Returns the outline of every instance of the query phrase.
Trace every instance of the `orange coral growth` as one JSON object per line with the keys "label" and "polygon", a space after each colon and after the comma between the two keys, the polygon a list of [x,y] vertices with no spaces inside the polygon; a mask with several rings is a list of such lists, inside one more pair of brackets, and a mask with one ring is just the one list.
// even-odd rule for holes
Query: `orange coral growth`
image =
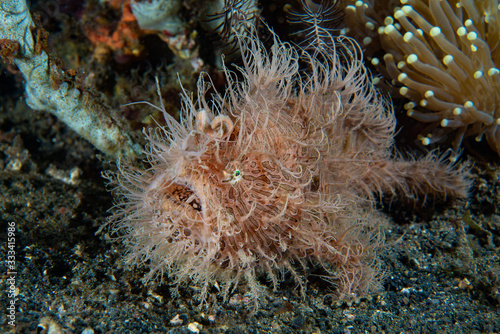
{"label": "orange coral growth", "polygon": [[14,60],[18,52],[19,52],[20,46],[18,42],[7,39],[0,39],[0,56],[6,64],[12,65],[14,64]]}
{"label": "orange coral growth", "polygon": [[[111,52],[125,56],[139,57],[143,49],[139,39],[143,35],[132,12],[130,4],[130,0],[124,0],[121,7],[122,12],[120,20],[117,24],[108,21],[103,17],[98,16],[92,19],[92,23],[88,24],[84,27],[84,32],[88,39],[92,42],[95,47],[93,56],[99,60],[102,56]],[[113,7],[117,5],[114,3]]]}

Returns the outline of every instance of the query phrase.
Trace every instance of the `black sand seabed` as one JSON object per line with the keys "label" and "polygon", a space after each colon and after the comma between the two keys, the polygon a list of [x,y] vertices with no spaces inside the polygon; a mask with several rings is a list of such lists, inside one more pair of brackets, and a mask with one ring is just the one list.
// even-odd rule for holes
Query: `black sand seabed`
{"label": "black sand seabed", "polygon": [[[193,285],[181,290],[177,297],[167,284],[145,286],[140,280],[146,272],[141,268],[126,268],[122,262],[122,250],[119,244],[111,244],[95,233],[105,220],[113,201],[99,173],[113,166],[89,144],[47,113],[33,111],[26,107],[19,91],[7,92],[8,84],[2,85],[3,92],[0,107],[0,270],[1,333],[326,333],[500,333],[500,168],[492,163],[487,164],[471,157],[475,165],[472,170],[473,187],[469,201],[445,204],[428,203],[419,209],[398,204],[380,203],[381,209],[392,218],[386,236],[389,244],[381,257],[387,274],[381,292],[355,301],[339,303],[331,299],[331,286],[315,276],[310,277],[306,299],[301,298],[291,280],[282,284],[278,292],[269,291],[256,314],[250,314],[251,306],[245,304],[244,286],[240,287],[226,304],[220,303],[207,309],[198,307],[198,302],[192,299]],[[8,308],[10,304],[7,253],[8,249],[7,230],[12,221],[15,225],[15,287],[16,303],[15,328],[9,325]]]}

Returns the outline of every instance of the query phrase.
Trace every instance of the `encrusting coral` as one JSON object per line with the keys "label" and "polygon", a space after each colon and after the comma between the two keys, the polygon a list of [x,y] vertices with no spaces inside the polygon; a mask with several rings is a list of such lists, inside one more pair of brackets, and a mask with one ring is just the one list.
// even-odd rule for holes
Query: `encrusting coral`
{"label": "encrusting coral", "polygon": [[[408,115],[420,121],[431,123],[420,138],[423,144],[445,140],[448,134],[454,133],[453,147],[457,149],[465,136],[475,136],[478,141],[484,136],[492,149],[500,154],[500,61],[500,20],[498,0],[459,1],[455,0],[401,0],[402,7],[394,7],[393,15],[389,15],[383,18],[374,16],[377,12],[372,1],[357,1],[346,8],[346,20],[353,33],[360,34],[359,22],[364,22],[365,31],[378,32],[380,38],[379,42],[386,53],[383,58],[386,69],[385,74],[400,86],[399,93],[412,101],[405,105]],[[370,43],[374,40],[370,35],[363,39]],[[372,61],[376,66],[380,61],[373,57]]]}
{"label": "encrusting coral", "polygon": [[[465,197],[468,189],[467,171],[432,154],[420,160],[404,160],[392,150],[395,122],[391,104],[375,89],[361,60],[359,47],[352,39],[344,38],[332,43],[336,49],[308,53],[276,40],[268,52],[253,33],[239,39],[244,64],[239,70],[243,80],[224,66],[228,86],[224,94],[216,94],[208,102],[206,94],[212,85],[203,76],[199,79],[197,102],[185,91],[180,123],[164,112],[167,125],[147,134],[150,144],[147,155],[150,168],[144,170],[124,163],[119,164],[119,172],[107,174],[119,198],[110,221],[103,229],[126,245],[129,264],[147,264],[151,268],[146,280],[167,274],[169,283],[180,285],[189,281],[200,287],[200,299],[206,301],[214,286],[219,287],[225,301],[237,285],[245,281],[253,297],[257,297],[263,288],[258,278],[265,274],[276,289],[288,272],[304,293],[308,265],[316,265],[323,269],[325,279],[334,283],[340,298],[362,295],[376,289],[380,277],[375,252],[383,242],[380,231],[384,218],[372,208],[374,195],[399,193],[405,196],[428,195],[442,197]],[[299,70],[299,63],[308,64],[307,70]]]}

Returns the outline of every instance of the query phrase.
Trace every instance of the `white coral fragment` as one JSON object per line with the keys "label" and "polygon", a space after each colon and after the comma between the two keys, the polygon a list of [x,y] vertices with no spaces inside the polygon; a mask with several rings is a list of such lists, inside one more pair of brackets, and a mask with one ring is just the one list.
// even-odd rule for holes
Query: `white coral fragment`
{"label": "white coral fragment", "polygon": [[49,111],[59,119],[105,154],[112,156],[136,156],[140,154],[141,150],[138,146],[133,144],[129,137],[118,126],[115,121],[104,113],[93,110],[84,102],[78,89],[69,87],[65,82],[55,88],[50,72],[50,62],[49,57],[45,51],[36,54],[32,33],[30,29],[33,23],[25,0],[5,0],[0,3],[0,39],[7,39],[19,43],[21,52],[15,60],[16,65],[22,73],[26,81],[26,102],[32,109]]}
{"label": "white coral fragment", "polygon": [[132,1],[131,5],[133,14],[136,18],[139,25],[142,29],[160,31],[165,31],[172,35],[179,34],[183,28],[183,22],[178,14],[181,7],[181,2],[178,0],[153,0],[151,1],[147,0],[145,1]]}

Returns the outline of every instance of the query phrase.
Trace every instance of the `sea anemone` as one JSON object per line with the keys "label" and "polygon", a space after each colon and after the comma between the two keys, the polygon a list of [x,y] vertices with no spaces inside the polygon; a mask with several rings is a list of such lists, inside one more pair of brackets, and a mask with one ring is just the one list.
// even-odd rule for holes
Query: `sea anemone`
{"label": "sea anemone", "polygon": [[[184,92],[180,123],[163,111],[166,126],[148,133],[149,147],[147,155],[150,168],[143,169],[120,162],[118,172],[107,174],[119,199],[107,227],[109,233],[125,243],[130,264],[145,264],[151,269],[145,280],[167,276],[169,283],[179,285],[189,282],[199,286],[200,300],[205,301],[217,285],[225,301],[239,284],[244,282],[254,298],[264,289],[259,277],[266,275],[276,290],[287,273],[305,291],[308,268],[313,264],[325,273],[321,276],[334,283],[339,298],[363,295],[378,288],[380,274],[374,252],[382,243],[380,229],[384,222],[382,215],[373,209],[373,195],[399,192],[409,197],[419,194],[458,197],[466,196],[468,185],[463,168],[455,169],[432,154],[421,160],[394,158],[392,151],[395,121],[390,103],[377,92],[360,59],[359,47],[352,39],[340,39],[327,51],[308,54],[276,39],[268,52],[253,33],[238,38],[244,62],[239,71],[243,79],[227,68],[223,67],[228,85],[224,94],[215,94],[209,102],[206,95],[211,85],[204,75],[200,77],[196,103],[188,92]],[[309,64],[304,71],[299,71],[299,63]]]}
{"label": "sea anemone", "polygon": [[381,50],[379,28],[385,24],[384,21],[387,17],[393,14],[396,7],[400,5],[400,0],[394,0],[380,1],[372,0],[341,0],[345,7],[345,11],[344,21],[345,25],[341,32],[346,35],[353,37],[359,42],[364,51],[365,57],[371,59],[372,56]]}
{"label": "sea anemone", "polygon": [[[432,123],[419,138],[425,146],[436,141],[444,141],[448,135],[454,133],[453,146],[456,151],[464,137],[474,136],[478,142],[484,137],[493,150],[500,154],[500,62],[500,20],[498,0],[459,1],[455,0],[401,0],[402,7],[396,7],[393,14],[382,19],[373,17],[375,11],[371,6],[371,1],[357,1],[355,6],[349,6],[347,10],[347,22],[353,23],[356,18],[363,18],[366,26],[379,33],[381,46],[386,52],[383,58],[386,69],[385,74],[400,86],[399,93],[412,101],[405,105],[408,115],[420,121]],[[371,61],[378,63],[377,58]]]}

